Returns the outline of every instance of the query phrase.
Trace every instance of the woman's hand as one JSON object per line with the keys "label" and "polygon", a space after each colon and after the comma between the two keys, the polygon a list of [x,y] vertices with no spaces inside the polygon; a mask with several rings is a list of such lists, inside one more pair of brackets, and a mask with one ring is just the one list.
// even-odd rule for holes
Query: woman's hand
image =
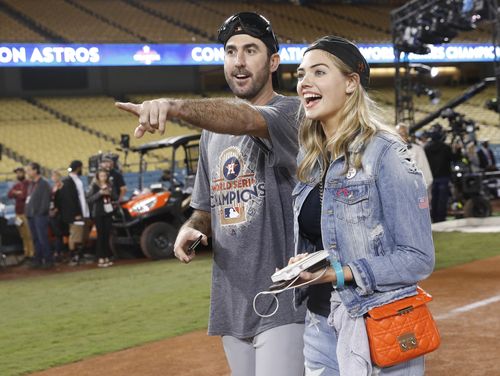
{"label": "woman's hand", "polygon": [[[324,269],[311,273],[306,271],[301,273],[299,280],[305,282],[313,280],[317,278],[319,279],[309,284],[331,283],[336,284],[337,280],[337,276],[335,272],[331,266],[328,266],[326,271],[323,276],[319,278]],[[344,277],[344,283],[351,283],[354,279],[352,272],[349,266],[342,266]]]}
{"label": "woman's hand", "polygon": [[299,261],[306,257],[310,253],[302,253],[290,258],[288,264],[289,265],[290,265]]}
{"label": "woman's hand", "polygon": [[319,284],[336,282],[336,275],[332,268],[329,266],[324,269],[324,268],[312,273],[305,271],[300,273],[299,280],[294,284],[299,284],[309,282],[311,282],[307,285],[312,285]]}
{"label": "woman's hand", "polygon": [[[324,268],[312,273],[310,272],[304,271],[300,273],[299,278],[292,286],[299,285],[304,283],[309,282],[314,280],[314,282],[309,283],[309,285],[320,284],[325,283],[336,282],[336,277],[335,273],[329,265],[325,270]],[[298,262],[307,256],[308,256],[308,253],[302,253],[290,258],[288,265]]]}

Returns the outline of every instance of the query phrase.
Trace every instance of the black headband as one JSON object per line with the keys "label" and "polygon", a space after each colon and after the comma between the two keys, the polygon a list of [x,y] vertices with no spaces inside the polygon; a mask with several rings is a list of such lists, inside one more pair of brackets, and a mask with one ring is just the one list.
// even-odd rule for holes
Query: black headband
{"label": "black headband", "polygon": [[349,41],[343,38],[335,36],[326,36],[319,39],[313,43],[305,50],[304,54],[315,49],[319,49],[327,52],[335,56],[351,68],[356,73],[360,76],[361,85],[366,89],[368,87],[370,76],[370,68],[366,60],[360,52],[356,45]]}

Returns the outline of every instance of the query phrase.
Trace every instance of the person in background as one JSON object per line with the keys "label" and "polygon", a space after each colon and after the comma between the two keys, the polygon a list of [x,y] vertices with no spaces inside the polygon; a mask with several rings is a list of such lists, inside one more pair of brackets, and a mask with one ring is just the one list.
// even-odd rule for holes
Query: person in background
{"label": "person in background", "polygon": [[82,250],[87,242],[90,228],[89,222],[90,214],[89,208],[86,200],[84,186],[81,179],[83,164],[80,160],[75,160],[70,163],[68,170],[68,176],[62,180],[63,185],[59,193],[57,206],[61,215],[61,219],[69,227],[69,237],[68,246],[71,258],[70,265],[74,266],[80,263],[82,254]]}
{"label": "person in background", "polygon": [[97,232],[97,242],[96,253],[98,261],[97,266],[103,268],[114,265],[110,260],[112,254],[109,243],[111,233],[113,206],[113,202],[116,201],[117,197],[111,183],[108,171],[104,169],[99,169],[89,187],[86,196],[91,210],[92,218],[94,219]]}
{"label": "person in background", "polygon": [[127,187],[123,176],[120,171],[116,168],[114,160],[110,156],[105,156],[102,160],[100,165],[102,169],[106,169],[109,173],[110,181],[112,182],[114,193],[118,198],[119,203],[124,201],[127,191]]}
{"label": "person in background", "polygon": [[31,261],[35,254],[32,236],[30,230],[28,220],[25,214],[25,208],[28,189],[30,183],[25,176],[25,171],[23,167],[18,167],[12,172],[16,173],[16,177],[17,181],[8,192],[8,197],[15,200],[16,225],[23,243],[24,255],[25,257],[23,261]]}
{"label": "person in background", "polygon": [[[298,183],[294,190],[294,236],[297,256],[291,259],[291,264],[306,256],[300,253],[328,250],[331,266],[315,273],[301,272],[299,283],[311,283],[305,292],[308,296],[304,343],[306,375],[336,376],[381,375],[424,375],[424,357],[419,357],[394,366],[381,369],[372,364],[364,316],[372,308],[415,294],[418,282],[431,274],[434,264],[434,251],[426,186],[422,175],[409,155],[407,148],[391,127],[384,124],[377,115],[376,106],[366,92],[369,82],[370,68],[357,46],[343,38],[328,35],[316,41],[306,49],[301,63],[297,70],[297,91],[301,101],[304,117],[299,130]],[[296,289],[299,298],[305,291]]]}
{"label": "person in background", "polygon": [[62,177],[59,171],[53,170],[51,174],[51,179],[53,183],[50,208],[49,213],[49,226],[54,237],[54,243],[53,247],[54,251],[54,259],[58,262],[63,260],[64,246],[64,235],[68,235],[68,228],[62,220],[57,204],[60,200],[60,192],[63,185],[62,181]]}
{"label": "person in background", "polygon": [[41,166],[37,163],[31,161],[26,168],[26,174],[30,180],[30,184],[27,191],[26,206],[25,210],[35,247],[35,254],[32,267],[37,268],[52,268],[54,265],[53,256],[50,248],[48,235],[49,227],[49,212],[51,197],[51,187],[47,180],[41,176]]}
{"label": "person in background", "polygon": [[[171,170],[169,169],[164,169],[160,178],[159,181],[160,182],[165,185],[167,189],[177,189],[181,187],[182,187],[182,185],[172,174]],[[173,185],[171,187],[170,183],[171,184]]]}
{"label": "person in background", "polygon": [[417,167],[419,168],[423,175],[426,185],[427,189],[430,195],[430,189],[432,185],[433,179],[432,173],[424,150],[421,146],[411,141],[409,131],[409,126],[404,123],[400,123],[395,127],[398,133],[406,144],[407,145],[409,154],[415,162]]}
{"label": "person in background", "polygon": [[469,162],[469,167],[470,165],[471,172],[479,172],[480,170],[480,163],[477,151],[477,141],[475,140],[471,140],[466,143],[464,148],[465,150],[465,155],[467,159]]}
{"label": "person in background", "polygon": [[482,140],[479,147],[477,151],[479,162],[479,166],[482,170],[487,171],[495,171],[497,170],[495,157],[493,151],[489,147],[489,140]]}
{"label": "person in background", "polygon": [[420,130],[417,130],[414,134],[414,142],[420,146],[425,149],[425,146],[429,141],[428,133],[424,131]]}
{"label": "person in background", "polygon": [[426,144],[424,149],[433,175],[431,210],[431,217],[433,222],[438,222],[445,221],[446,219],[450,194],[451,169],[451,165],[455,157],[451,147],[444,142],[445,136],[441,126],[437,125],[432,127],[429,133],[430,137],[430,141]]}

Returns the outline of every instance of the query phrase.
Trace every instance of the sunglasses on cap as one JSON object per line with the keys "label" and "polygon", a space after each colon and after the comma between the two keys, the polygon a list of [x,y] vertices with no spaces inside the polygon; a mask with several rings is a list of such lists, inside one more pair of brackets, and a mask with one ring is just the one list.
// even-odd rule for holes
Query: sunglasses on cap
{"label": "sunglasses on cap", "polygon": [[265,44],[276,52],[279,50],[279,45],[270,23],[264,16],[251,12],[240,12],[228,18],[218,30],[218,41],[225,45],[228,39],[232,36],[238,33],[245,33],[249,35],[262,40]]}

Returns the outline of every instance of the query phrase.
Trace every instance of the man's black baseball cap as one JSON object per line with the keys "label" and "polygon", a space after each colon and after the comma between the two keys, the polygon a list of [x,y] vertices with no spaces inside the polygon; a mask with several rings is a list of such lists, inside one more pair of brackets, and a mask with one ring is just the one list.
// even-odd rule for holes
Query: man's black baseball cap
{"label": "man's black baseball cap", "polygon": [[271,23],[263,16],[253,12],[241,12],[236,14],[235,14],[227,19],[218,30],[218,41],[225,46],[227,42],[233,35],[242,34],[247,34],[261,40],[273,54],[279,51],[279,44],[277,38],[272,29]]}

